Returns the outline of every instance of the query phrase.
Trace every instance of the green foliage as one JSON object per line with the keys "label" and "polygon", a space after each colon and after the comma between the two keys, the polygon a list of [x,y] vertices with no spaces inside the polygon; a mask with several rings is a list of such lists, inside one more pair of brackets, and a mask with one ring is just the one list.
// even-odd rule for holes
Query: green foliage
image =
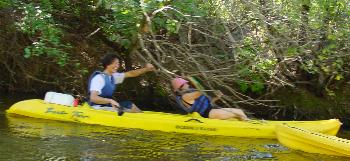
{"label": "green foliage", "polygon": [[246,93],[250,91],[254,93],[261,94],[265,88],[264,84],[264,80],[258,73],[254,72],[249,69],[246,68],[239,71],[238,71],[242,79],[236,81],[236,82],[239,86],[239,88],[242,92]]}
{"label": "green foliage", "polygon": [[236,81],[240,88],[241,92],[247,92],[249,91],[260,94],[265,90],[266,81],[276,76],[276,70],[278,61],[272,54],[266,53],[265,49],[260,46],[254,44],[259,44],[259,40],[255,38],[247,36],[242,40],[244,47],[240,48],[236,54],[239,64],[238,62],[237,68],[240,78]]}
{"label": "green foliage", "polygon": [[[92,39],[96,41],[103,36],[114,43],[123,47],[122,50],[137,47],[135,43],[138,35],[142,32],[141,27],[145,22],[144,11],[151,17],[152,32],[157,36],[157,41],[164,41],[175,45],[161,46],[165,53],[158,54],[164,59],[164,66],[175,63],[181,64],[181,60],[176,62],[173,49],[190,53],[194,53],[195,60],[201,60],[208,59],[208,61],[197,61],[212,63],[211,60],[223,60],[212,64],[198,64],[205,66],[197,70],[205,70],[209,69],[215,71],[216,63],[229,72],[239,73],[228,80],[230,86],[235,80],[242,92],[249,92],[260,93],[264,91],[271,79],[277,77],[277,73],[281,75],[285,74],[281,66],[298,66],[290,70],[301,69],[316,77],[320,73],[333,80],[341,80],[349,70],[348,64],[350,60],[347,56],[349,49],[349,41],[350,33],[348,24],[350,15],[349,4],[347,0],[304,0],[284,1],[280,0],[266,1],[266,7],[258,7],[264,1],[242,1],[162,0],[92,0],[73,1],[65,0],[60,1],[42,0],[33,2],[2,0],[0,4],[0,8],[9,8],[16,4],[16,14],[22,11],[22,15],[15,15],[22,18],[17,22],[18,28],[29,37],[30,43],[24,50],[24,57],[29,59],[36,56],[47,56],[52,57],[62,66],[67,63],[69,45],[61,39],[69,32],[74,32],[82,30],[79,37],[86,35],[99,28],[98,33],[86,39]],[[79,69],[81,73],[87,73],[87,67],[81,64],[74,64],[73,67]],[[184,45],[185,40],[190,33],[192,46]],[[141,34],[145,34],[146,49],[151,41],[145,32]],[[296,77],[302,75],[296,71],[287,71],[291,73],[295,73]],[[184,73],[199,73],[204,72],[192,70]],[[191,32],[187,31],[190,23],[192,28]],[[165,39],[172,37],[171,42]],[[171,61],[167,61],[168,57],[172,57]],[[189,69],[177,64],[185,70]],[[157,49],[151,48],[152,52]],[[287,60],[298,60],[293,62]],[[214,74],[223,74],[218,72]]]}
{"label": "green foliage", "polygon": [[[273,26],[269,29],[273,28],[272,32],[263,31],[264,35],[266,33],[272,34],[273,39],[277,40],[276,42],[264,41],[268,43],[265,47],[271,48],[275,51],[282,51],[283,53],[275,53],[281,60],[288,59],[298,60],[300,64],[296,64],[302,69],[312,75],[316,76],[321,75],[326,78],[335,78],[332,80],[339,80],[343,78],[345,73],[349,70],[345,62],[349,61],[348,57],[346,56],[349,50],[348,44],[349,44],[350,31],[349,24],[343,22],[348,22],[350,17],[350,7],[348,1],[344,0],[300,0],[296,1],[274,1],[274,4],[269,4],[272,9],[268,11],[271,16],[268,24]],[[300,41],[300,37],[305,37],[306,43],[297,43]],[[271,34],[267,36],[263,35],[262,38],[268,40],[271,38]],[[263,61],[264,66],[271,63]],[[244,40],[244,44],[247,45],[249,41]],[[256,68],[263,69],[257,65]],[[255,44],[259,44],[259,42],[255,42]],[[267,70],[259,70],[265,72]],[[330,83],[326,81],[322,83]],[[293,44],[293,41],[298,42]],[[256,50],[255,48],[250,46],[252,48]]]}
{"label": "green foliage", "polygon": [[60,38],[63,33],[62,31],[54,21],[50,13],[47,11],[52,9],[51,8],[48,1],[43,1],[44,8],[38,5],[32,3],[28,4],[23,4],[22,8],[24,17],[17,24],[17,25],[21,31],[27,34],[31,37],[33,41],[31,45],[25,48],[24,53],[24,58],[29,58],[32,56],[38,56],[46,54],[46,55],[51,57],[56,58],[57,62],[60,66],[64,66],[66,63],[68,54],[63,50],[70,47],[70,46],[66,44],[62,44]]}
{"label": "green foliage", "polygon": [[183,16],[186,15],[188,19],[189,17],[190,16],[194,16],[198,18],[203,18],[208,16],[210,11],[212,11],[212,9],[210,7],[210,3],[202,3],[202,1],[198,0],[175,0],[171,3],[173,7],[179,10],[180,10],[180,12],[184,14],[184,15],[179,16],[178,18],[183,18]]}
{"label": "green foliage", "polygon": [[154,91],[156,96],[165,97],[168,95],[168,94],[165,87],[167,86],[165,85],[156,85],[155,87],[155,91]]}
{"label": "green foliage", "polygon": [[[161,9],[171,2],[168,0],[151,0],[145,1],[141,4],[139,1],[131,0],[100,0],[96,6],[104,8],[107,8],[111,10],[111,14],[107,14],[101,17],[102,21],[101,25],[109,40],[116,42],[120,44],[127,49],[130,48],[131,43],[136,37],[141,25],[145,22],[143,12],[150,14],[159,9]],[[161,12],[160,12],[153,17],[152,18],[152,30],[157,31],[165,29],[170,33],[177,33],[180,21],[186,17],[178,12],[174,12],[174,19],[171,19]],[[192,1],[181,1],[181,3],[177,2],[171,3],[176,7],[181,4],[182,5],[185,3],[190,3],[193,5]],[[191,11],[196,9],[188,6],[180,9],[187,11],[191,10]]]}
{"label": "green foliage", "polygon": [[298,47],[290,46],[292,47],[288,47],[286,51],[287,51],[286,54],[286,56],[290,57],[297,56],[299,54],[298,51]]}
{"label": "green foliage", "polygon": [[302,67],[309,72],[315,74],[322,72],[328,76],[336,75],[338,81],[342,76],[343,71],[344,73],[344,61],[346,58],[345,53],[341,52],[343,48],[343,50],[347,48],[348,50],[347,44],[349,40],[349,34],[350,30],[347,23],[339,23],[342,22],[349,22],[349,16],[350,11],[346,1],[340,0],[341,1],[331,0],[323,0],[319,1],[312,1],[312,6],[310,12],[310,28],[318,32],[318,34],[310,35],[316,39],[320,37],[323,43],[320,49],[314,53],[315,57],[314,59],[305,60]]}
{"label": "green foliage", "polygon": [[110,40],[116,42],[120,44],[125,48],[129,48],[133,39],[135,39],[135,37],[143,20],[143,14],[139,3],[133,0],[116,0],[114,1],[99,1],[98,7],[110,8],[111,13],[100,17],[102,22],[101,25],[104,32]]}
{"label": "green foliage", "polygon": [[11,1],[9,0],[1,0],[0,3],[0,9],[5,8],[7,8],[9,5],[10,7]]}
{"label": "green foliage", "polygon": [[176,20],[169,20],[169,18],[166,22],[166,26],[167,30],[171,33],[177,33],[178,31],[178,21]]}

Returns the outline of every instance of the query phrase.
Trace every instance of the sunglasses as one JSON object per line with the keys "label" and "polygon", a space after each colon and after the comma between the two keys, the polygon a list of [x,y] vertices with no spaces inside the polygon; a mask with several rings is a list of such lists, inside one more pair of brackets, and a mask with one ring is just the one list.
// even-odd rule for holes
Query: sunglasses
{"label": "sunglasses", "polygon": [[184,83],[178,88],[181,89],[183,88],[185,84],[189,84],[188,83]]}

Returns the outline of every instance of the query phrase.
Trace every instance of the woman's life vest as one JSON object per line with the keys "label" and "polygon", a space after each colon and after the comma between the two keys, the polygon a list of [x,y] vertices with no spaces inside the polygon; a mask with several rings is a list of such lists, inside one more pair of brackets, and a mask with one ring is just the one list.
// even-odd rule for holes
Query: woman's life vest
{"label": "woman's life vest", "polygon": [[[197,112],[202,116],[204,117],[205,116],[205,112],[210,108],[212,108],[211,101],[210,103],[210,99],[208,96],[202,95],[196,99],[195,98],[195,102],[192,104],[190,104],[186,102],[182,99],[182,94],[194,92],[195,90],[196,89],[191,89],[189,90],[184,92],[183,91],[181,95],[177,95],[176,98],[177,105],[182,109],[189,113],[196,112]],[[190,108],[186,107],[185,104],[192,106]]]}

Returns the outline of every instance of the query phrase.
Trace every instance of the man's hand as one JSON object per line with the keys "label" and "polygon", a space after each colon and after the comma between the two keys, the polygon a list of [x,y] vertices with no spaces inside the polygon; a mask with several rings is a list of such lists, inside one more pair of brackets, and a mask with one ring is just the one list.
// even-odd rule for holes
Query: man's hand
{"label": "man's hand", "polygon": [[112,106],[113,108],[114,106],[115,110],[118,110],[116,109],[120,107],[119,103],[112,99],[110,99],[109,102]]}
{"label": "man's hand", "polygon": [[155,68],[152,64],[148,63],[145,65],[145,68],[149,69],[147,70],[150,71],[154,71],[155,69]]}

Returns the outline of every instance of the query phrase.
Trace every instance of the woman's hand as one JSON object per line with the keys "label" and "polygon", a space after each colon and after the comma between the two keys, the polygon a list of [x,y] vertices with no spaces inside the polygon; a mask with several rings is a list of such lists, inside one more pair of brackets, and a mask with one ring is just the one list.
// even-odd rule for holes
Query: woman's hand
{"label": "woman's hand", "polygon": [[218,97],[220,98],[225,95],[219,90],[215,90],[217,91],[214,91],[214,94]]}
{"label": "woman's hand", "polygon": [[216,96],[217,97],[212,98],[211,101],[212,104],[216,104],[214,103],[219,100],[223,95],[224,97],[224,94],[219,90],[215,90],[214,93]]}

